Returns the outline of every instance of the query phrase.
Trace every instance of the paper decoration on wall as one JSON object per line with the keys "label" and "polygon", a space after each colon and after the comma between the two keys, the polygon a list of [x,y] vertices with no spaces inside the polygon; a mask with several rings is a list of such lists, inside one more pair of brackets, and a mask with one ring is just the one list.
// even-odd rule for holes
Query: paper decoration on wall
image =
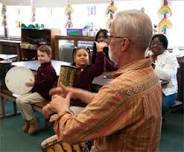
{"label": "paper decoration on wall", "polygon": [[87,7],[88,12],[88,16],[95,16],[96,14],[96,5],[91,5]]}
{"label": "paper decoration on wall", "polygon": [[172,27],[172,23],[168,20],[168,17],[172,15],[172,12],[169,6],[168,5],[168,1],[166,0],[164,0],[163,6],[160,8],[158,12],[160,16],[161,15],[163,17],[160,22],[159,21],[158,28],[159,32],[166,34],[167,29]]}
{"label": "paper decoration on wall", "polygon": [[158,28],[156,24],[153,24],[153,34],[157,34],[158,32]]}
{"label": "paper decoration on wall", "polygon": [[35,22],[36,20],[36,8],[34,4],[34,0],[30,0],[31,8],[32,6],[32,11],[31,22]]}
{"label": "paper decoration on wall", "polygon": [[3,19],[2,24],[4,27],[4,31],[5,37],[8,37],[7,22],[7,18],[6,14],[7,8],[6,10],[6,5],[3,4],[2,9],[2,13]]}
{"label": "paper decoration on wall", "polygon": [[36,10],[35,6],[32,6],[32,16],[31,21],[34,22],[36,21]]}
{"label": "paper decoration on wall", "polygon": [[20,13],[20,8],[17,8],[17,14],[16,27],[20,28],[21,26]]}
{"label": "paper decoration on wall", "polygon": [[114,4],[114,0],[111,0],[110,4],[108,6],[106,11],[106,15],[108,16],[107,24],[107,28],[110,29],[112,23],[113,17],[117,9],[117,8]]}
{"label": "paper decoration on wall", "polygon": [[65,13],[67,17],[67,20],[65,26],[67,28],[73,27],[72,19],[71,14],[73,13],[73,9],[70,3],[70,1],[68,1],[68,3],[65,9]]}

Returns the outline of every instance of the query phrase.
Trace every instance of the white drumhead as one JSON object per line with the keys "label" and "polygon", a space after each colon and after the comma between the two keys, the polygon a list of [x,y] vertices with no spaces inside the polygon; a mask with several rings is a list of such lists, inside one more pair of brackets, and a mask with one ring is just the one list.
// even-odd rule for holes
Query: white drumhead
{"label": "white drumhead", "polygon": [[34,75],[32,71],[23,67],[14,67],[10,69],[7,73],[5,79],[5,83],[8,89],[12,92],[19,95],[25,94],[29,92],[32,88],[32,87],[25,86],[26,82],[30,82],[30,80],[34,82],[35,81],[34,79]]}

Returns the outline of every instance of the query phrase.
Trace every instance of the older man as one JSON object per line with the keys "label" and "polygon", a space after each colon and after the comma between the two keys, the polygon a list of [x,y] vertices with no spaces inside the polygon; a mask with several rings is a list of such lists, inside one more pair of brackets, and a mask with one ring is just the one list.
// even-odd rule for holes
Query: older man
{"label": "older man", "polygon": [[[156,75],[153,71],[150,60],[143,57],[152,35],[152,28],[150,18],[141,11],[131,10],[127,11],[119,12],[113,20],[110,39],[111,57],[113,61],[117,63],[120,68],[115,74],[116,77],[112,81],[101,88],[97,94],[69,87],[65,88],[66,98],[56,95],[55,94],[50,104],[45,107],[44,110],[45,114],[52,112],[58,113],[59,117],[56,122],[55,129],[59,139],[61,139],[72,144],[88,140],[94,140],[94,144],[91,151],[98,152],[137,152],[141,151],[150,152],[156,151],[158,147],[160,139],[161,121],[161,88],[158,77]],[[78,98],[89,104],[86,108],[77,115],[71,114],[68,110],[70,97],[73,98]],[[61,89],[57,88],[53,93],[60,93]]]}

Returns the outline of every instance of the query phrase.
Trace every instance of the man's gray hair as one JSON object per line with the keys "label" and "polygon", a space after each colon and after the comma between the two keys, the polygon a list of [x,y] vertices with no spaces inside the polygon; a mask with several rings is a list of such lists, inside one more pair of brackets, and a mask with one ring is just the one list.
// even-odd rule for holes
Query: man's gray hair
{"label": "man's gray hair", "polygon": [[136,48],[142,49],[146,50],[146,49],[148,46],[152,36],[152,24],[150,19],[144,12],[136,10],[129,10],[127,11],[122,11],[116,14],[115,18],[113,23],[116,36],[125,37],[129,38],[134,44]]}

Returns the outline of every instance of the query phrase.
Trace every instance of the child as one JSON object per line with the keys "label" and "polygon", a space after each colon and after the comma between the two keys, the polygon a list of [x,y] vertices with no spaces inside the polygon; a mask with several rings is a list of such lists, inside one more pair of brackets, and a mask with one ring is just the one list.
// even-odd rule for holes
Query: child
{"label": "child", "polygon": [[38,123],[36,118],[33,114],[33,112],[31,104],[34,103],[42,102],[46,100],[50,101],[49,91],[53,86],[53,85],[57,80],[57,76],[55,71],[52,65],[51,64],[51,49],[50,47],[46,45],[43,45],[38,48],[37,53],[38,60],[40,63],[41,64],[37,71],[37,73],[35,77],[35,81],[34,83],[31,81],[26,83],[27,86],[33,86],[31,92],[21,96],[16,99],[17,106],[20,108],[22,115],[22,116],[25,121],[25,123],[23,127],[23,131],[29,133],[27,134],[32,134],[36,132],[38,129]]}
{"label": "child", "polygon": [[[94,78],[94,77],[98,76],[104,72],[104,67],[105,59],[104,61],[105,55],[103,51],[103,48],[107,46],[107,43],[103,42],[97,43],[99,42],[96,42],[97,50],[96,56],[94,64],[89,65],[89,61],[90,53],[88,49],[82,48],[75,48],[73,51],[73,65],[76,66],[76,73],[73,87],[81,88],[82,89],[87,90],[91,90],[91,84]],[[70,102],[70,110],[74,112],[74,113],[78,113],[83,109],[81,108],[86,106],[86,103],[85,103],[80,100],[76,99],[72,99]],[[48,105],[47,105],[43,108],[43,112],[47,118],[48,117],[53,113],[47,109]],[[90,148],[92,144],[91,140],[87,142],[87,147]],[[49,144],[52,140],[53,140],[55,136],[54,136],[50,139],[48,139]],[[55,119],[56,118],[51,118],[50,121],[54,121]],[[63,93],[59,91],[58,94],[59,94]],[[56,117],[57,119],[57,114]]]}
{"label": "child", "polygon": [[[104,57],[105,63],[104,65],[105,71],[113,71],[118,69],[117,65],[112,62],[109,57],[109,50],[108,46],[103,48],[103,52],[105,53],[105,59]],[[105,29],[100,29],[97,33],[95,39],[96,42],[107,42],[105,43],[109,44],[108,35],[108,31]],[[97,50],[96,43],[94,43],[93,48],[92,59],[92,63],[95,63],[96,56]]]}
{"label": "child", "polygon": [[[94,77],[98,76],[104,72],[104,59],[105,55],[102,49],[108,45],[104,42],[100,42],[102,43],[97,43],[98,47],[94,64],[89,65],[89,55],[90,53],[88,49],[81,48],[77,48],[73,50],[73,65],[76,66],[77,69],[75,78],[74,83],[74,87],[81,88],[85,90],[91,90],[91,84],[94,78]],[[80,101],[76,100],[75,101],[71,101],[71,105],[74,106],[82,106],[82,107],[86,106],[86,104]]]}

